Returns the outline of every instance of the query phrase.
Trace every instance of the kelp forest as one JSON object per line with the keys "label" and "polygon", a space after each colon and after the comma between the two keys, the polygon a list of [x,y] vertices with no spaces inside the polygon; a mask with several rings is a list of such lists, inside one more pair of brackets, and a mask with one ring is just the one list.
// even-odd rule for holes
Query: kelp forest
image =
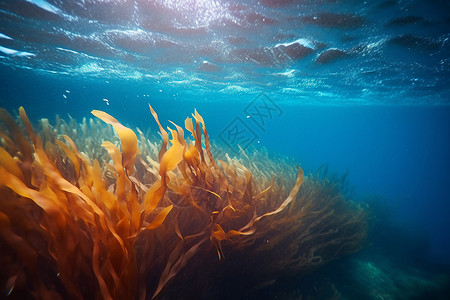
{"label": "kelp forest", "polygon": [[16,112],[0,111],[0,280],[3,298],[10,299],[235,299],[248,297],[286,277],[306,275],[341,255],[358,251],[364,246],[368,229],[366,209],[348,198],[347,187],[344,181],[318,174],[305,175],[302,169],[283,157],[271,158],[266,150],[246,149],[236,156],[227,153],[210,140],[203,117],[196,111],[185,120],[184,127],[171,122],[166,129],[161,124],[155,111],[150,106],[150,112],[159,128],[159,133],[145,134],[139,129],[128,128],[105,112],[94,110],[91,118],[80,121],[57,118],[55,124],[43,118],[33,126],[22,107]]}

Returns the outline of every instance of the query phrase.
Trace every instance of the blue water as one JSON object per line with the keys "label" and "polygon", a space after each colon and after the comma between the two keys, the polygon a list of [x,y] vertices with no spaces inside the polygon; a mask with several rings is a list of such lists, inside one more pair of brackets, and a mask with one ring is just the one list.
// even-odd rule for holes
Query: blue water
{"label": "blue water", "polygon": [[[55,114],[81,119],[93,109],[104,110],[131,127],[156,128],[147,108],[150,102],[162,121],[171,120],[181,125],[195,108],[203,115],[212,140],[223,142],[223,133],[236,118],[249,129],[252,136],[250,145],[292,157],[308,172],[315,172],[322,164],[328,164],[330,171],[342,174],[349,170],[348,178],[355,190],[354,199],[382,198],[390,209],[390,222],[397,223],[413,235],[426,236],[423,256],[429,263],[450,265],[450,20],[449,1],[294,1],[290,0],[202,1],[161,0],[151,1],[101,1],[17,0],[0,2],[0,105],[12,111],[23,105],[32,121],[44,117],[54,120]],[[265,112],[264,125],[252,111],[261,102],[261,96],[273,110]]]}

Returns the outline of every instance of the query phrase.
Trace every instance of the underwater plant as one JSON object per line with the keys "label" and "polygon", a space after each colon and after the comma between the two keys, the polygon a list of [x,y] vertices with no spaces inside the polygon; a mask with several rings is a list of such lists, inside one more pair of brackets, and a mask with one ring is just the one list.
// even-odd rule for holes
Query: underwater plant
{"label": "underwater plant", "polygon": [[117,138],[110,127],[93,120],[79,124],[72,119],[68,124],[58,117],[54,128],[43,118],[35,131],[22,106],[17,121],[4,109],[0,110],[0,263],[3,267],[0,280],[7,296],[20,298],[53,299],[140,299],[194,297],[237,295],[248,293],[290,274],[307,274],[340,255],[360,250],[367,235],[367,215],[364,209],[345,198],[341,185],[324,177],[309,175],[306,179],[300,167],[296,176],[285,159],[270,159],[262,152],[255,150],[238,158],[216,151],[222,159],[215,159],[203,117],[196,111],[184,124],[191,137],[186,140],[184,129],[174,123],[165,131],[155,112],[150,105],[150,110],[159,128],[162,139],[160,146],[148,140],[145,134],[137,128],[139,136],[105,112],[94,110],[91,114],[114,128]]}

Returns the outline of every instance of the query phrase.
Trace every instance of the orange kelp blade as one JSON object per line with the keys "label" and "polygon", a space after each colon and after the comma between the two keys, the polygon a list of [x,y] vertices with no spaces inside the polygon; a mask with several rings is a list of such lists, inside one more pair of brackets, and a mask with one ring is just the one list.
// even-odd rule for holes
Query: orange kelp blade
{"label": "orange kelp blade", "polygon": [[264,214],[256,218],[250,222],[245,226],[238,231],[232,230],[228,233],[227,232],[228,238],[233,236],[240,235],[248,235],[252,234],[255,230],[252,226],[263,218],[272,215],[277,214],[285,209],[295,198],[304,182],[304,173],[301,167],[299,167],[298,172],[297,180],[295,185],[288,196],[280,206],[275,210]]}
{"label": "orange kelp blade", "polygon": [[160,132],[163,138],[163,142],[159,153],[159,160],[161,161],[163,156],[166,151],[166,149],[168,142],[168,134],[161,125],[157,115],[150,104],[148,104],[152,115],[159,126]]}
{"label": "orange kelp blade", "polygon": [[120,138],[122,147],[122,153],[123,165],[127,171],[127,174],[131,175],[134,171],[134,165],[138,151],[137,137],[135,133],[130,129],[124,126],[120,123],[112,116],[102,111],[96,110],[92,110],[91,113],[95,116],[99,118],[103,121],[113,126]]}

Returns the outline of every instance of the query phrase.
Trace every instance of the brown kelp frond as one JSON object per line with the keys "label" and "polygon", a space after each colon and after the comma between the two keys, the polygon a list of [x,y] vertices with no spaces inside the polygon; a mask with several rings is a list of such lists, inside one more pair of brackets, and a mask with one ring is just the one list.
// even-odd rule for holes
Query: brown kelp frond
{"label": "brown kelp frond", "polygon": [[[141,230],[152,230],[160,226],[172,207],[167,207],[158,213],[149,225],[143,223],[144,218],[141,214],[141,202],[143,194],[139,195],[136,186],[125,173],[132,174],[138,150],[136,137],[133,132],[105,114],[97,113],[103,119],[114,125],[121,139],[122,153],[111,143],[104,141],[103,146],[108,150],[115,165],[116,179],[113,192],[110,183],[103,175],[99,164],[95,159],[93,163],[80,154],[72,139],[65,135],[58,136],[51,130],[44,130],[46,142],[44,147],[39,136],[35,137],[25,112],[21,110],[21,116],[24,121],[32,144],[28,141],[11,117],[3,112],[2,119],[6,123],[10,135],[19,142],[20,147],[11,154],[0,147],[0,182],[2,186],[2,210],[8,210],[13,203],[10,198],[24,197],[32,200],[36,206],[32,208],[39,217],[34,219],[32,224],[36,229],[43,228],[49,242],[44,248],[31,249],[25,257],[32,257],[34,253],[48,253],[47,256],[53,258],[57,266],[54,272],[72,298],[101,297],[105,299],[133,298],[136,288],[136,270],[134,248],[134,238]],[[38,270],[35,261],[26,258],[24,267],[37,274]],[[32,276],[27,284],[36,288],[43,288],[39,280],[40,276]],[[82,280],[88,287],[86,291],[97,291],[92,296],[85,295],[78,287]],[[14,231],[4,234],[6,241],[16,240]],[[35,185],[27,184],[23,178],[34,178]],[[26,159],[31,160],[27,169],[19,168],[25,164]],[[10,242],[6,244],[14,250],[16,243]],[[17,193],[12,195],[4,186]],[[87,284],[82,277],[91,278]],[[22,149],[26,149],[26,155],[22,154]],[[44,122],[44,128],[51,128]],[[64,141],[58,140],[60,136]]]}
{"label": "brown kelp frond", "polygon": [[[292,163],[280,157],[271,157],[263,150],[242,151],[241,158],[232,157],[211,146],[204,119],[197,111],[185,120],[185,129],[172,122],[170,128],[164,129],[151,105],[150,110],[159,128],[162,138],[161,146],[148,140],[143,132],[138,129],[139,136],[104,111],[91,111],[98,119],[83,120],[80,125],[72,118],[68,123],[58,117],[55,127],[43,118],[34,130],[24,110],[20,107],[17,122],[4,110],[0,110],[0,165],[0,247],[5,274],[0,276],[1,283],[15,282],[15,293],[32,294],[35,298],[122,299],[170,298],[173,292],[167,287],[174,283],[194,288],[187,278],[196,278],[206,292],[216,279],[232,272],[237,265],[259,270],[243,281],[251,288],[286,273],[304,273],[312,270],[341,254],[359,250],[366,235],[366,212],[345,199],[343,186],[321,177],[305,177],[300,167],[296,175]],[[195,272],[188,266],[202,266],[204,272]]]}
{"label": "brown kelp frond", "polygon": [[121,141],[122,151],[122,163],[124,167],[130,175],[134,172],[134,165],[136,158],[138,149],[137,142],[137,137],[135,133],[130,129],[126,127],[121,124],[114,118],[105,112],[94,110],[91,113],[106,123],[111,124],[116,131]]}

